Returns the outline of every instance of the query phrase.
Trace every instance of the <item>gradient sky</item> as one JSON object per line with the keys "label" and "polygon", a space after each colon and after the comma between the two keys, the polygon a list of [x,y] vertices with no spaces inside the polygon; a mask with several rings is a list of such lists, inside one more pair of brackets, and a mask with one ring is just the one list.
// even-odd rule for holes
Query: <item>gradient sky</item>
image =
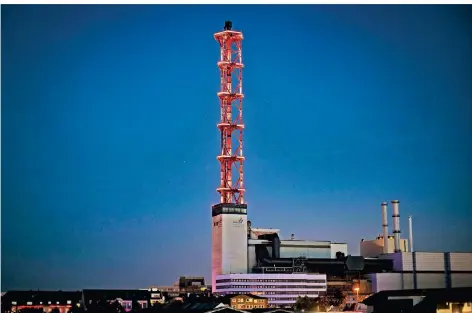
{"label": "gradient sky", "polygon": [[159,284],[171,284],[181,275],[203,275],[210,279],[211,229],[210,206],[218,201],[219,167],[216,157],[219,149],[218,104],[219,73],[216,64],[220,50],[212,35],[223,28],[225,19],[232,19],[234,28],[244,32],[244,103],[246,168],[245,173],[249,218],[254,226],[280,228],[284,239],[292,233],[299,238],[348,242],[350,253],[359,253],[360,238],[373,238],[381,232],[380,201],[399,199],[403,236],[408,236],[407,215],[413,215],[415,248],[422,251],[472,251],[470,222],[472,217],[472,44],[471,11],[468,7],[436,6],[15,6],[1,6],[2,25],[2,278],[2,290],[20,289],[141,288]]}

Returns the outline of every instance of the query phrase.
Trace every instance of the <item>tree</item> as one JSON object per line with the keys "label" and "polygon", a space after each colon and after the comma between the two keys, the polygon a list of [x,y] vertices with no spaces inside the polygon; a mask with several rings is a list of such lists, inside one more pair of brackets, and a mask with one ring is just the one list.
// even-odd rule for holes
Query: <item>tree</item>
{"label": "tree", "polygon": [[329,300],[329,304],[338,307],[343,305],[345,301],[346,297],[346,295],[343,291],[338,288],[336,288],[333,293]]}
{"label": "tree", "polygon": [[328,299],[325,297],[316,297],[315,299],[314,297],[309,305],[308,309],[312,311],[322,312],[326,312],[329,306]]}
{"label": "tree", "polygon": [[298,311],[302,311],[307,309],[309,305],[310,299],[306,296],[303,297],[299,296],[296,301],[295,305],[295,309]]}

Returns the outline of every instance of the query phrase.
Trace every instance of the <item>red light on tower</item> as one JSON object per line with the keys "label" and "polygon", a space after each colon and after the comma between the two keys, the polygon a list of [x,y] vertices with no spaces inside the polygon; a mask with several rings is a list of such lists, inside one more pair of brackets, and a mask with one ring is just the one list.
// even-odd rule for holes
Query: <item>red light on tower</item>
{"label": "red light on tower", "polygon": [[213,35],[220,46],[220,60],[217,64],[220,70],[220,89],[217,94],[219,98],[221,112],[220,123],[217,125],[221,133],[221,151],[217,158],[220,163],[220,185],[217,189],[221,198],[220,203],[227,203],[244,204],[243,163],[245,159],[243,155],[243,132],[244,126],[242,118],[242,101],[244,97],[242,89],[242,71],[243,67],[242,58],[242,44],[243,36],[242,32],[232,30],[232,23],[226,20],[224,30]]}

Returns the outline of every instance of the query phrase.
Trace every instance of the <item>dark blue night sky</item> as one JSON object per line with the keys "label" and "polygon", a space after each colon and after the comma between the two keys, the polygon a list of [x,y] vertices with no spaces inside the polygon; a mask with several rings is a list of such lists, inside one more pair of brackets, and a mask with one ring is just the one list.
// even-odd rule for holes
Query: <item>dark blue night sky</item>
{"label": "dark blue night sky", "polygon": [[210,275],[211,227],[210,206],[218,201],[219,167],[216,157],[219,147],[218,68],[219,48],[212,34],[222,29],[225,19],[232,19],[234,28],[244,31],[244,103],[246,168],[245,173],[249,218],[254,226],[280,228],[284,238],[295,232],[296,238],[347,241],[352,254],[358,253],[361,238],[373,238],[381,232],[380,201],[400,199],[403,236],[408,236],[407,215],[413,215],[416,250],[471,251],[472,185],[472,34],[470,8],[451,6],[37,6],[2,6],[2,289],[144,288],[154,284],[172,284],[179,275]]}

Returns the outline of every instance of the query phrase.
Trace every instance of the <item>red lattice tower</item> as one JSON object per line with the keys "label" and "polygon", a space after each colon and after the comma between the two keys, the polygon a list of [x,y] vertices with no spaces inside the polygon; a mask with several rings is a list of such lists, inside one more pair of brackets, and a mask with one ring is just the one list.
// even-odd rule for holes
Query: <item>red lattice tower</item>
{"label": "red lattice tower", "polygon": [[220,90],[217,94],[219,98],[221,112],[220,123],[217,125],[221,133],[221,151],[217,158],[220,162],[220,185],[217,189],[221,197],[220,203],[227,203],[244,204],[243,163],[245,159],[243,155],[243,132],[244,126],[242,118],[242,101],[244,97],[242,89],[242,71],[243,67],[242,58],[242,44],[243,36],[242,32],[235,31],[231,30],[232,26],[230,21],[226,21],[224,31],[215,33],[214,37],[220,46],[220,60],[217,64],[220,70]]}

